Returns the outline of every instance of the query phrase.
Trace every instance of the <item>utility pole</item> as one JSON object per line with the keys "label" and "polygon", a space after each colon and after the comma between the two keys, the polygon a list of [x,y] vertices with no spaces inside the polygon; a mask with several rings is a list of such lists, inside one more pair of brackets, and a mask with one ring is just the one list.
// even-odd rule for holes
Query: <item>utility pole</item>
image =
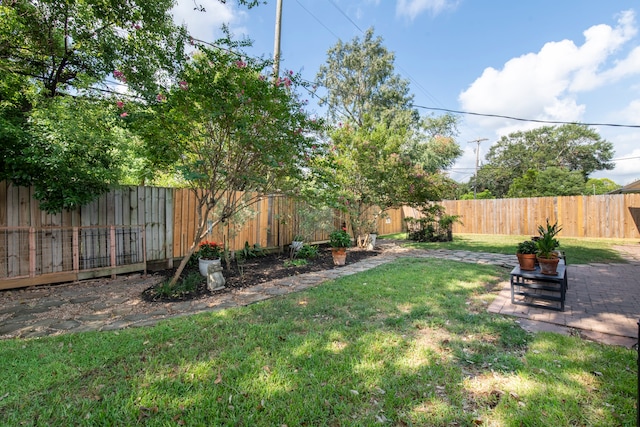
{"label": "utility pole", "polygon": [[280,50],[281,28],[282,6],[282,0],[277,0],[276,11],[275,33],[274,48],[274,80],[278,81],[277,80],[279,76]]}
{"label": "utility pole", "polygon": [[489,140],[486,138],[481,138],[467,142],[470,143],[475,143],[477,144],[476,151],[475,170],[474,177],[474,199],[476,199],[477,191],[477,175],[479,163],[479,151],[480,143],[483,141]]}

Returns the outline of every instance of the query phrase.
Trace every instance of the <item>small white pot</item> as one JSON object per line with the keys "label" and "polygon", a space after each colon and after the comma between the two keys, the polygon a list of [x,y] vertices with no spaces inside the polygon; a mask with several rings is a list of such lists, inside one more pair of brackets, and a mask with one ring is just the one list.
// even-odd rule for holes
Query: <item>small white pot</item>
{"label": "small white pot", "polygon": [[208,273],[208,266],[211,265],[216,265],[221,267],[221,261],[218,257],[218,259],[204,259],[200,258],[199,261],[199,270],[200,274],[204,277],[207,277]]}

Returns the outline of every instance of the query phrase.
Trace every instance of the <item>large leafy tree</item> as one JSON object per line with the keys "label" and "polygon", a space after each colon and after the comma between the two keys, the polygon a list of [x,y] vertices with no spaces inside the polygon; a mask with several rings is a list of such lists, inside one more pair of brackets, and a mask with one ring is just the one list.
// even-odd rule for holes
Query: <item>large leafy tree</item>
{"label": "large leafy tree", "polygon": [[[136,140],[123,137],[123,130],[111,119],[100,119],[112,115],[111,108],[101,98],[113,90],[123,92],[142,102],[151,102],[165,84],[172,81],[187,59],[185,49],[190,40],[185,28],[175,25],[170,12],[175,0],[13,0],[0,2],[0,179],[7,179],[18,185],[33,185],[44,209],[51,211],[70,209],[88,202],[117,182],[125,171],[119,153],[133,149],[122,146],[122,142]],[[241,5],[254,6],[258,0],[240,0]]]}
{"label": "large leafy tree", "polygon": [[406,134],[383,123],[377,123],[370,126],[357,127],[346,125],[335,129],[332,133],[331,153],[334,162],[327,163],[332,166],[338,204],[348,215],[352,229],[360,246],[366,246],[368,233],[374,231],[376,220],[386,209],[404,205],[421,206],[427,201],[441,199],[452,183],[440,172],[440,168],[450,164],[461,152],[453,137],[440,135],[432,138],[425,138],[415,151],[409,149],[415,142],[408,144]]}
{"label": "large leafy tree", "polygon": [[488,189],[497,197],[505,196],[516,179],[520,178],[519,185],[530,178],[525,176],[530,171],[541,172],[551,167],[559,168],[568,172],[578,172],[582,177],[583,184],[591,173],[599,170],[612,169],[613,145],[601,137],[594,129],[584,125],[574,124],[567,124],[560,126],[546,126],[526,131],[519,131],[503,137],[491,147],[486,156],[486,163],[478,170],[477,189]]}
{"label": "large leafy tree", "polygon": [[569,171],[568,169],[551,166],[541,171],[531,170],[527,171],[522,177],[515,178],[509,188],[507,197],[537,197],[560,196],[578,195],[583,193],[585,188],[585,183],[581,172],[577,171]]}
{"label": "large leafy tree", "polygon": [[111,184],[117,184],[122,176],[123,167],[127,162],[127,158],[123,155],[128,145],[128,137],[124,131],[118,127],[113,108],[109,107],[104,100],[87,98],[58,97],[42,100],[46,105],[38,107],[31,111],[27,131],[30,143],[24,145],[17,156],[9,162],[10,176],[15,183],[34,186],[34,196],[41,201],[40,205],[41,209],[51,212],[78,207],[88,202],[98,195],[108,191]]}
{"label": "large leafy tree", "polygon": [[175,164],[194,193],[197,203],[198,220],[196,234],[191,246],[181,263],[173,279],[174,284],[191,255],[209,228],[226,221],[267,193],[294,193],[302,182],[312,178],[309,164],[313,158],[323,157],[322,148],[313,136],[320,128],[320,123],[305,112],[304,103],[296,94],[295,88],[300,78],[290,73],[274,82],[268,74],[270,63],[264,61],[244,59],[227,49],[215,49],[200,47],[200,51],[186,64],[177,81],[165,94],[159,94],[152,105],[121,104],[125,118],[148,143],[151,159],[163,157]]}
{"label": "large leafy tree", "polygon": [[410,93],[409,82],[395,73],[394,62],[396,56],[385,48],[381,37],[374,37],[374,30],[369,28],[363,38],[355,37],[351,42],[345,43],[340,41],[328,51],[326,64],[321,66],[317,76],[318,83],[326,88],[328,93],[326,98],[321,99],[320,104],[328,107],[328,116],[336,122],[350,122],[359,127],[364,125],[365,117],[369,116],[375,122],[384,122],[390,126],[407,126],[418,121],[418,114],[412,107],[413,97]]}
{"label": "large leafy tree", "polygon": [[122,73],[126,74],[128,87],[146,95],[156,93],[160,77],[175,74],[175,65],[184,62],[184,48],[187,35],[185,29],[175,25],[169,12],[174,0],[133,1],[113,0],[102,1],[68,0],[14,0],[0,5],[0,66],[17,74],[28,76],[41,84],[44,95],[51,97],[73,90],[87,89],[98,83],[103,83],[106,77],[113,74],[116,79],[122,80]]}
{"label": "large leafy tree", "polygon": [[449,182],[441,173],[441,169],[450,165],[460,154],[460,148],[455,142],[457,118],[450,116],[421,118],[413,106],[408,82],[394,72],[394,54],[386,49],[381,38],[374,36],[373,29],[369,29],[361,40],[358,36],[348,43],[339,42],[329,50],[326,64],[321,67],[317,77],[318,82],[329,91],[323,102],[328,108],[328,115],[335,127],[331,135],[331,156],[333,161],[326,163],[332,168],[337,205],[347,212],[354,233],[360,246],[366,245],[366,239],[377,218],[385,209],[406,204],[421,204],[428,200],[438,200]]}

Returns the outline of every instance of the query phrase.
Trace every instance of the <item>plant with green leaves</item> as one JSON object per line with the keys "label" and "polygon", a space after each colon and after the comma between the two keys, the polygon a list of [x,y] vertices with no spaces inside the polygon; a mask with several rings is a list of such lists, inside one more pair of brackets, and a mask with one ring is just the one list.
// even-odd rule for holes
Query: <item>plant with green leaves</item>
{"label": "plant with green leaves", "polygon": [[299,259],[284,260],[284,267],[288,268],[291,267],[299,267],[308,265],[308,260],[303,258]]}
{"label": "plant with green leaves", "polygon": [[308,162],[315,157],[323,155],[323,146],[316,144],[315,133],[322,130],[321,122],[308,115],[304,108],[306,102],[295,93],[295,87],[301,83],[300,77],[290,72],[274,81],[268,73],[270,62],[256,59],[245,58],[233,51],[242,46],[226,38],[217,44],[226,44],[234,50],[200,46],[173,86],[154,103],[144,107],[124,105],[137,132],[142,135],[154,157],[168,165],[176,164],[196,199],[197,224],[195,236],[173,279],[175,283],[194,249],[209,229],[224,223],[269,193],[294,193],[302,181],[314,176]]}
{"label": "plant with green leaves", "polygon": [[[551,181],[539,180],[531,174],[526,177],[527,171],[535,171],[545,177],[544,171],[551,167],[556,168],[554,174],[562,173],[572,180],[571,184],[574,194],[583,194],[585,181],[590,174],[596,171],[612,169],[615,165],[611,162],[614,152],[612,143],[602,138],[595,128],[579,124],[566,124],[559,126],[545,126],[525,131],[517,131],[503,137],[489,149],[484,164],[478,171],[476,183],[478,190],[487,188],[497,197],[502,197],[511,191],[513,195],[524,194],[518,197],[548,196],[555,191],[565,191],[562,179]],[[527,187],[526,183],[541,187],[534,191]],[[577,171],[582,177],[581,184],[577,182],[578,175],[570,174]],[[547,172],[547,177],[552,176],[552,172]]]}
{"label": "plant with green leaves", "polygon": [[536,254],[538,250],[538,248],[535,241],[531,240],[525,240],[525,241],[518,243],[516,251],[517,254]]}
{"label": "plant with green leaves", "polygon": [[222,246],[215,242],[204,241],[200,243],[200,244],[196,254],[199,259],[210,260],[219,259],[224,249]]}
{"label": "plant with green leaves", "polygon": [[[146,160],[141,141],[127,131],[119,115],[129,113],[118,109],[106,93],[116,93],[130,103],[149,104],[155,102],[164,82],[174,80],[188,58],[186,50],[190,40],[186,28],[175,24],[171,10],[175,4],[174,0],[131,1],[109,0],[101,1],[13,0],[0,2],[0,138],[0,180],[7,179],[16,185],[36,187],[34,195],[43,210],[50,212],[74,209],[91,201],[125,179],[140,182],[155,176],[154,162]],[[239,0],[239,4],[251,7],[258,5],[259,0]]]}
{"label": "plant with green leaves", "polygon": [[584,175],[579,171],[570,171],[565,168],[554,167],[552,166],[540,171],[533,170],[529,170],[522,176],[514,179],[510,186],[506,196],[511,198],[520,197],[541,197],[562,196],[579,195],[584,193],[585,187]]}
{"label": "plant with green leaves", "polygon": [[260,257],[266,254],[265,250],[257,243],[251,245],[246,240],[243,248],[236,252],[236,257],[240,256],[245,259]]}
{"label": "plant with green leaves", "polygon": [[419,209],[422,215],[420,218],[407,217],[405,220],[408,231],[408,239],[420,242],[445,242],[453,240],[452,229],[452,225],[457,222],[461,222],[459,215],[452,215],[446,214],[444,207],[436,203],[423,204]]}
{"label": "plant with green leaves", "polygon": [[333,184],[327,192],[334,205],[347,214],[358,247],[367,247],[369,233],[374,229],[377,221],[386,209],[440,199],[446,179],[440,170],[451,164],[462,152],[453,137],[457,134],[455,116],[449,115],[422,119],[412,104],[413,97],[409,91],[409,82],[394,72],[394,53],[387,50],[380,37],[374,37],[374,29],[368,29],[363,38],[357,37],[347,43],[339,42],[328,51],[326,64],[321,67],[317,77],[318,81],[328,89],[328,97],[323,101],[328,107],[328,113],[335,125],[331,135],[330,153],[332,160],[326,164],[332,169]]}
{"label": "plant with green leaves", "polygon": [[318,257],[319,251],[319,247],[316,245],[314,245],[305,244],[297,251],[296,256],[297,258],[306,259],[314,259]]}
{"label": "plant with green leaves", "polygon": [[336,248],[345,248],[351,246],[351,236],[347,232],[345,228],[338,230],[332,232],[329,237],[329,243],[331,247]]}
{"label": "plant with green leaves", "polygon": [[559,241],[554,237],[563,229],[558,226],[557,222],[551,225],[547,218],[546,227],[540,224],[538,228],[540,237],[535,241],[538,251],[538,256],[545,258],[552,258],[556,256],[554,252],[560,245]]}

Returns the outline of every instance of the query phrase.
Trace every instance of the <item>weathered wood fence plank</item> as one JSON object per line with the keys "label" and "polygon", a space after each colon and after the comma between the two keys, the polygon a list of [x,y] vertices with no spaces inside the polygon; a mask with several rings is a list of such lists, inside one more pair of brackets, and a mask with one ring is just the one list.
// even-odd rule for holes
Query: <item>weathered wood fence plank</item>
{"label": "weathered wood fence plank", "polygon": [[[114,242],[116,254],[141,252],[143,237],[146,249],[141,257],[148,261],[164,262],[168,266],[188,252],[195,233],[197,216],[195,196],[191,190],[148,187],[121,187],[101,196],[93,202],[73,211],[51,214],[40,211],[38,202],[33,197],[33,190],[0,182],[0,279],[46,274],[68,277],[63,272],[87,269],[103,269],[111,265],[113,256],[112,233],[107,226],[142,226],[144,237],[136,231],[117,231]],[[534,235],[547,218],[552,222],[557,220],[563,228],[562,237],[640,238],[640,194],[613,195],[454,201],[442,202],[449,214],[460,215],[462,222],[453,225],[453,233],[469,233]],[[243,224],[225,223],[211,229],[205,239],[220,242],[226,241],[231,250],[243,248],[244,244],[285,248],[292,240],[298,229],[300,202],[278,195],[264,196],[252,206],[252,213]],[[378,222],[378,232],[382,234],[401,232],[405,229],[404,218],[410,214],[410,209],[389,210]],[[141,266],[142,259],[130,259],[118,257],[118,265],[130,263]],[[328,240],[328,232],[317,231],[312,238],[316,241]],[[334,215],[334,227],[338,228],[346,219],[337,211]]]}
{"label": "weathered wood fence plank", "polygon": [[567,237],[618,238],[640,238],[640,194],[614,194],[610,195],[507,199],[442,201],[448,215],[459,215],[462,222],[454,224],[453,233],[524,235],[535,235],[539,224],[545,224],[547,217],[551,223],[557,221],[563,228],[561,235]]}

